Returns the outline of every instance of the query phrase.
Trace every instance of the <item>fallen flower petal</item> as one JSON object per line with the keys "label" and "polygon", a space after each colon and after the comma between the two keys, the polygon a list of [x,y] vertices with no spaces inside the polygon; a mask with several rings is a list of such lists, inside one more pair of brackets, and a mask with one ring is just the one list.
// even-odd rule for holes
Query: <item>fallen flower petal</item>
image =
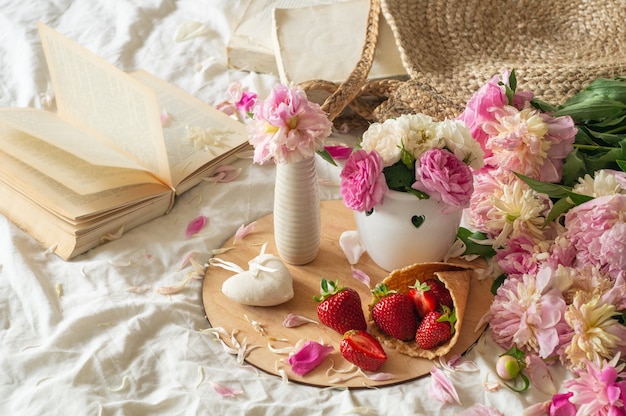
{"label": "fallen flower petal", "polygon": [[198,388],[202,383],[204,379],[204,371],[202,366],[199,366],[197,371],[198,375],[197,378],[198,378],[196,383],[195,386],[196,391]]}
{"label": "fallen flower petal", "polygon": [[197,251],[192,251],[185,256],[181,262],[181,263],[177,269],[177,271],[179,271],[185,268],[190,262],[198,253]]}
{"label": "fallen flower petal", "polygon": [[115,388],[109,388],[108,390],[112,392],[119,392],[125,389],[127,386],[129,382],[129,380],[127,376],[124,376],[122,380],[122,382],[120,386]]}
{"label": "fallen flower petal", "polygon": [[135,286],[127,288],[127,290],[125,291],[132,293],[141,294],[146,293],[149,289],[150,291],[151,286],[147,285],[143,285],[145,286]]}
{"label": "fallen flower petal", "polygon": [[118,239],[121,238],[124,232],[124,225],[123,225],[114,233],[107,233],[100,238],[100,242],[103,243],[109,241],[113,241]]}
{"label": "fallen flower petal", "polygon": [[553,381],[545,361],[535,354],[525,356],[526,364],[526,371],[531,384],[536,388],[544,393],[551,395],[555,395],[557,393],[557,389]]}
{"label": "fallen flower petal", "polygon": [[163,110],[160,115],[160,119],[161,125],[162,127],[166,127],[169,125],[171,118],[169,114],[166,110]]}
{"label": "fallen flower petal", "polygon": [[230,182],[236,179],[243,169],[228,165],[224,165],[215,169],[212,175],[208,177],[202,178],[202,180],[207,182],[222,183]]}
{"label": "fallen flower petal", "polygon": [[306,374],[321,364],[324,359],[334,348],[330,345],[323,345],[314,341],[307,341],[296,353],[290,356],[288,361],[291,366],[293,372],[301,376]]}
{"label": "fallen flower petal", "polygon": [[391,373],[378,372],[376,373],[366,372],[360,369],[357,371],[359,372],[368,379],[374,381],[384,381],[393,379],[396,377]]}
{"label": "fallen flower petal", "polygon": [[461,403],[455,388],[450,380],[443,371],[434,366],[430,371],[432,383],[429,392],[434,399],[444,403],[449,403],[456,402],[459,406]]}
{"label": "fallen flower petal", "polygon": [[[532,405],[523,410],[522,416],[543,416],[548,415],[549,409],[550,409],[551,401],[544,402],[540,402]],[[576,415],[573,412],[572,415]]]}
{"label": "fallen flower petal", "polygon": [[335,146],[324,146],[324,147],[333,158],[334,159],[338,160],[342,160],[347,159],[354,149],[352,147],[337,145]]}
{"label": "fallen flower petal", "polygon": [[354,278],[365,285],[366,285],[369,289],[371,280],[370,277],[366,273],[359,269],[353,268],[352,269],[352,277]]}
{"label": "fallen flower petal", "polygon": [[238,244],[236,243],[242,240],[253,231],[257,223],[256,221],[255,221],[245,226],[242,224],[236,232],[234,237],[233,244]]}
{"label": "fallen flower petal", "polygon": [[462,356],[458,355],[452,356],[447,362],[444,356],[439,357],[439,362],[443,369],[453,372],[459,371],[464,372],[476,372],[480,371],[478,365],[474,361],[463,360]]}
{"label": "fallen flower petal", "polygon": [[282,325],[287,328],[292,328],[300,326],[305,324],[310,323],[318,324],[318,322],[300,315],[294,314],[288,314],[283,321]]}
{"label": "fallen flower petal", "polygon": [[485,378],[483,382],[483,387],[486,391],[490,392],[494,392],[499,391],[502,386],[502,385],[499,381],[495,380],[490,380],[489,373],[486,373]]}
{"label": "fallen flower petal", "polygon": [[215,391],[223,397],[234,397],[238,395],[243,393],[243,391],[238,389],[231,388],[209,381],[209,382]]}
{"label": "fallen flower petal", "polygon": [[202,215],[200,215],[189,222],[187,226],[185,234],[187,239],[195,234],[196,234],[203,229],[206,225],[208,220],[206,216]]}
{"label": "fallen flower petal", "polygon": [[353,230],[351,231],[344,231],[341,235],[339,239],[339,244],[343,251],[348,261],[352,265],[357,264],[360,258],[365,251],[364,247],[361,245],[358,232]]}
{"label": "fallen flower petal", "polygon": [[160,294],[165,295],[169,295],[180,292],[186,285],[187,284],[189,280],[189,276],[188,275],[185,279],[175,285],[171,286],[165,286],[159,287],[156,291]]}

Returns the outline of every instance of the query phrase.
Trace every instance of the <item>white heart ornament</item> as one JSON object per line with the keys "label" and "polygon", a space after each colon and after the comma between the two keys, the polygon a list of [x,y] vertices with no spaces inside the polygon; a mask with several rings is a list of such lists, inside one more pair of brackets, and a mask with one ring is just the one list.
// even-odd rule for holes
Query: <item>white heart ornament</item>
{"label": "white heart ornament", "polygon": [[271,254],[261,254],[249,262],[250,270],[243,271],[228,278],[222,285],[222,292],[229,298],[241,304],[255,306],[273,306],[284,303],[293,298],[294,294],[293,287],[293,278],[289,271],[279,258]]}

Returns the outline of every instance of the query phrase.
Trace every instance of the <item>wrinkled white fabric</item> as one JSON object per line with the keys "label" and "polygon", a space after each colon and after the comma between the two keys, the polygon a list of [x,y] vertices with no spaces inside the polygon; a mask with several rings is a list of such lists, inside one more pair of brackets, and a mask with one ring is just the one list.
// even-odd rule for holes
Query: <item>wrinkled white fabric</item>
{"label": "wrinkled white fabric", "polygon": [[[192,251],[203,252],[219,247],[241,226],[272,212],[274,169],[270,166],[253,166],[249,160],[239,160],[242,175],[231,183],[202,183],[182,196],[170,214],[128,232],[122,237],[67,262],[49,254],[25,233],[0,216],[0,415],[321,415],[352,414],[455,415],[476,402],[495,407],[507,415],[520,414],[524,406],[548,398],[535,390],[521,396],[504,388],[488,393],[482,384],[489,373],[494,380],[495,358],[501,351],[488,341],[484,350],[473,349],[466,357],[480,365],[480,373],[451,373],[462,405],[437,403],[427,394],[431,381],[428,377],[386,388],[338,391],[282,382],[279,378],[236,365],[235,358],[225,352],[212,335],[199,331],[208,327],[201,296],[201,280],[190,280],[182,291],[167,297],[155,290],[181,282],[191,267],[178,268]],[[228,39],[247,2],[241,0],[0,0],[0,106],[42,106],[41,95],[48,90],[48,75],[38,39],[35,19],[43,21],[125,71],[144,69],[184,89],[211,105],[227,99],[227,87],[236,80],[263,97],[277,80],[275,76],[241,72],[228,68],[225,54]],[[337,171],[320,160],[318,173],[322,182],[321,199],[338,198]],[[185,224],[202,214],[211,220],[199,237],[185,238]],[[232,398],[223,398],[212,388],[212,382],[244,392]],[[555,380],[562,380],[564,374],[555,374]]]}

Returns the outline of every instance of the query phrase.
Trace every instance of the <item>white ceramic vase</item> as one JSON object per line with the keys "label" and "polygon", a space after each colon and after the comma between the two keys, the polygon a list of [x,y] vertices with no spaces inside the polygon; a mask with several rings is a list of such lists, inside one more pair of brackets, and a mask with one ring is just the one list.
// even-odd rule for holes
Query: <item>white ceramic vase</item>
{"label": "white ceramic vase", "polygon": [[416,263],[442,261],[455,239],[460,224],[462,211],[455,209],[448,213],[442,212],[446,204],[430,199],[420,199],[412,194],[390,190],[386,193],[382,203],[375,206],[373,213],[369,215],[359,212],[355,212],[356,223],[361,243],[372,260],[383,269],[390,271]]}
{"label": "white ceramic vase", "polygon": [[315,158],[311,157],[296,163],[285,163],[276,165],[276,172],[274,206],[274,236],[278,254],[282,260],[290,264],[299,265],[308,263],[315,259],[319,251],[321,231],[320,204],[316,171]]}

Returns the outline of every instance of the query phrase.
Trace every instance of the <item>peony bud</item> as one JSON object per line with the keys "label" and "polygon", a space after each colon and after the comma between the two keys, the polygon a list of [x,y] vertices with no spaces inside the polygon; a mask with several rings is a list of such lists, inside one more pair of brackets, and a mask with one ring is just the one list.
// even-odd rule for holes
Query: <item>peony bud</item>
{"label": "peony bud", "polygon": [[496,365],[496,371],[499,377],[505,380],[511,380],[515,378],[519,375],[520,371],[520,366],[518,361],[515,357],[508,355],[502,355],[499,359]]}

